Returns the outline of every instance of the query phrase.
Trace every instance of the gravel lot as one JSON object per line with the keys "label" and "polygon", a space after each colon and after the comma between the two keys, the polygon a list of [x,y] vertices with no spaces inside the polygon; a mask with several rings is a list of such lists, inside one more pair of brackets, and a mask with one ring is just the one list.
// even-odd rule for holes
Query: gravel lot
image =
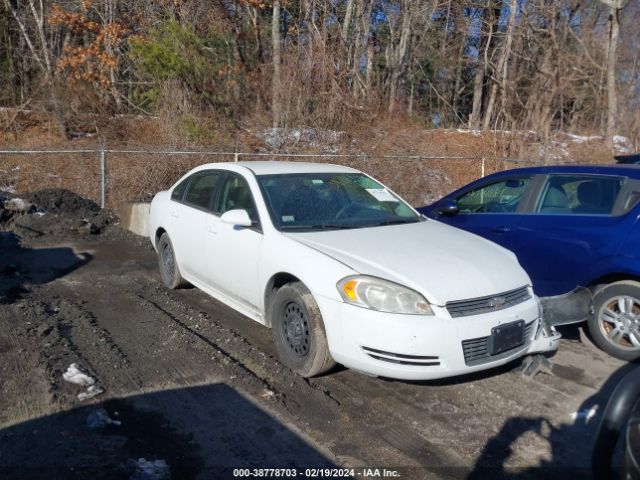
{"label": "gravel lot", "polygon": [[[276,360],[269,331],[195,289],[166,291],[157,274],[155,254],[148,241],[118,229],[115,217],[70,197],[57,207],[47,201],[61,192],[29,196],[36,205],[29,213],[0,212],[0,434],[0,475],[4,478],[165,478],[141,467],[144,461],[159,460],[159,472],[177,479],[233,478],[233,468],[356,467],[397,469],[403,478],[486,478],[490,471],[493,478],[587,478],[592,439],[605,400],[619,379],[632,367],[597,351],[577,328],[566,328],[559,352],[555,356],[553,373],[525,379],[516,369],[518,364],[468,377],[434,382],[407,382],[367,377],[345,369],[309,381],[296,376]],[[87,388],[64,381],[62,374],[75,362],[104,393],[82,402],[76,396]],[[86,421],[100,411],[116,422],[92,429]],[[572,413],[586,411],[599,406],[593,418],[572,419]]]}

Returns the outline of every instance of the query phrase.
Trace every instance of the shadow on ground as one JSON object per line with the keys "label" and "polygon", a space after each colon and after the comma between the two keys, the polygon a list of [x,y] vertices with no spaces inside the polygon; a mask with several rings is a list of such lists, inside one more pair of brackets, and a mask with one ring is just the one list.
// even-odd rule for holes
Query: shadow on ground
{"label": "shadow on ground", "polygon": [[78,255],[69,247],[32,249],[22,245],[18,236],[10,232],[0,232],[0,304],[9,304],[21,298],[27,291],[27,286],[47,283],[68,273],[88,263],[92,258],[90,254],[85,253]]}
{"label": "shadow on ground", "polygon": [[[136,464],[140,458],[150,461],[164,461],[170,470],[170,478],[189,480],[195,478],[234,478],[233,468],[333,467],[333,463],[299,436],[225,384],[210,385],[162,391],[99,403],[28,421],[0,430],[0,477],[6,480],[30,478],[65,479],[104,479],[135,478],[141,480],[167,478],[141,474]],[[101,408],[121,425],[109,424],[100,428],[89,428],[87,419]],[[205,401],[209,408],[194,408]]]}
{"label": "shadow on ground", "polygon": [[[575,421],[556,426],[552,425],[546,418],[521,416],[508,419],[497,434],[488,441],[467,480],[478,480],[489,478],[494,480],[509,479],[571,479],[591,478],[590,460],[596,431],[607,403],[613,391],[620,381],[635,368],[640,368],[637,362],[623,365],[610,376],[597,393],[585,400],[577,411],[585,413],[595,408],[595,416],[589,419],[585,416],[578,417]],[[530,432],[545,438],[551,451],[551,461],[541,461],[540,466],[523,469],[507,468],[508,461],[514,450],[514,444]]]}

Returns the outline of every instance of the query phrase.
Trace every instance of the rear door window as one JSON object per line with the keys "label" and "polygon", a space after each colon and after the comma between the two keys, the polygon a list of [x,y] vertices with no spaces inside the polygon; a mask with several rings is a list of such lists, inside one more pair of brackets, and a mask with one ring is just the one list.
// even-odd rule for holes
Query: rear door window
{"label": "rear door window", "polygon": [[203,210],[211,211],[211,206],[216,185],[221,177],[221,173],[217,171],[205,171],[201,172],[197,172],[190,177],[190,182],[184,197],[183,203]]}
{"label": "rear door window", "polygon": [[621,177],[586,175],[551,175],[544,186],[536,209],[536,213],[547,214],[607,215],[611,214],[625,179]]}
{"label": "rear door window", "polygon": [[184,194],[185,191],[192,177],[188,177],[179,184],[174,188],[171,195],[171,199],[178,202],[182,202]]}

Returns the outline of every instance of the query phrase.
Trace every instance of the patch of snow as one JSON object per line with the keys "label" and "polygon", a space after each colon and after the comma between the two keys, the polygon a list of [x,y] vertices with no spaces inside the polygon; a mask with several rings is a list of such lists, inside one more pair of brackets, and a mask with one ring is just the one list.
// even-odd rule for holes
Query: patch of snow
{"label": "patch of snow", "polygon": [[91,411],[88,415],[86,421],[87,426],[92,429],[102,428],[109,425],[120,426],[122,421],[112,419],[104,408],[99,408]]}
{"label": "patch of snow", "polygon": [[279,128],[270,128],[263,131],[261,135],[266,145],[273,149],[278,149],[287,144],[299,144],[323,149],[325,153],[338,153],[339,147],[335,144],[340,142],[346,135],[347,132],[306,127],[289,129]]}
{"label": "patch of snow", "polygon": [[95,384],[95,380],[80,369],[76,363],[72,363],[67,370],[63,375],[63,379],[67,382],[87,387]]}
{"label": "patch of snow", "polygon": [[613,140],[613,148],[619,153],[630,153],[632,150],[632,144],[630,140],[626,137],[621,135],[615,135],[612,140]]}
{"label": "patch of snow", "polygon": [[604,138],[601,136],[594,136],[596,135],[589,136],[579,135],[568,133],[566,133],[566,137],[567,136],[575,143],[582,143],[592,141],[601,140]]}
{"label": "patch of snow", "polygon": [[104,393],[104,391],[101,387],[94,385],[92,385],[87,388],[85,392],[81,392],[81,393],[77,395],[77,399],[82,402],[83,401],[90,399],[103,393]]}
{"label": "patch of snow", "polygon": [[480,130],[470,129],[463,129],[459,128],[455,130],[460,133],[469,133],[473,135],[474,136],[481,136],[482,132]]}
{"label": "patch of snow", "polygon": [[275,394],[272,390],[265,388],[262,393],[261,396],[263,398],[267,399],[271,398],[275,396]]}
{"label": "patch of snow", "polygon": [[151,461],[149,461],[144,458],[139,458],[135,463],[135,471],[129,480],[166,480],[170,478],[170,470],[165,460],[160,459]]}
{"label": "patch of snow", "polygon": [[82,138],[88,138],[93,137],[97,134],[93,132],[75,131],[71,131],[67,133],[71,139]]}
{"label": "patch of snow", "polygon": [[4,202],[4,208],[11,211],[18,212],[27,212],[31,209],[33,205],[25,200],[21,198],[15,197]]}
{"label": "patch of snow", "polygon": [[73,363],[68,367],[67,371],[63,373],[63,379],[70,383],[86,387],[86,390],[77,395],[77,399],[80,401],[85,401],[103,393],[104,393],[104,390],[96,384],[96,380],[81,370],[76,363]]}
{"label": "patch of snow", "polygon": [[0,191],[12,194],[15,194],[16,190],[14,186],[8,185],[6,186],[4,186],[0,187]]}

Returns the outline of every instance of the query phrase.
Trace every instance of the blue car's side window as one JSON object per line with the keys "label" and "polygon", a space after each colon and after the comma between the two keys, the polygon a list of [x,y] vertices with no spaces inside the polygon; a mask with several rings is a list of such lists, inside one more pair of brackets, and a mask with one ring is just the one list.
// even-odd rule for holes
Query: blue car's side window
{"label": "blue car's side window", "polygon": [[612,211],[624,182],[624,178],[611,176],[577,175],[551,175],[544,187],[536,209],[536,213],[552,214],[610,215]]}
{"label": "blue car's side window", "polygon": [[512,213],[516,211],[530,180],[529,178],[512,178],[485,185],[476,189],[466,192],[457,198],[456,201],[459,209],[459,213],[465,214],[476,213]]}

